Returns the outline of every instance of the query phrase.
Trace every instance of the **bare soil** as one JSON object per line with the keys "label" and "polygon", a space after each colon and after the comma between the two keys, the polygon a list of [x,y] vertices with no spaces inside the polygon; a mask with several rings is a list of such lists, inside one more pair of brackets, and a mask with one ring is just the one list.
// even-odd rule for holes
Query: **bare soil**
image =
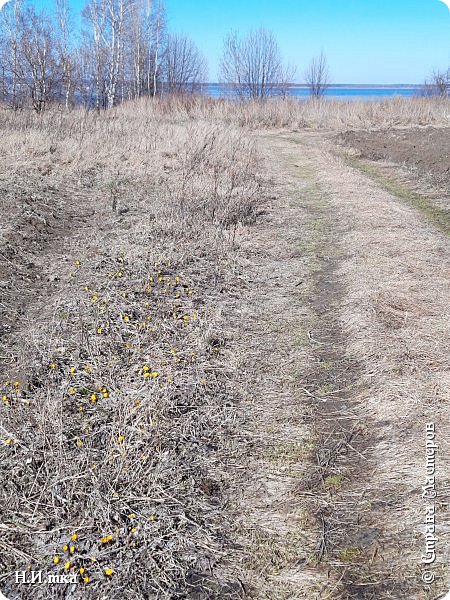
{"label": "bare soil", "polygon": [[431,176],[438,184],[450,186],[450,128],[441,128],[426,127],[422,128],[395,129],[371,131],[349,131],[342,134],[338,137],[339,142],[356,149],[360,157],[376,161],[390,161],[410,168],[423,175]]}

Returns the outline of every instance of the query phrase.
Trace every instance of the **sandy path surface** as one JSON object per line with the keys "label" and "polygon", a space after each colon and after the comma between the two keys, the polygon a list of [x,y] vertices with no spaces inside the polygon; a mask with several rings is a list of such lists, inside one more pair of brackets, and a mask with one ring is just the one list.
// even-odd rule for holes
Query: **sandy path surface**
{"label": "sandy path surface", "polygon": [[[243,579],[248,581],[247,595],[262,598],[302,598],[439,599],[450,587],[448,568],[450,546],[449,517],[449,319],[448,238],[433,227],[424,216],[333,155],[335,150],[324,137],[313,133],[269,134],[262,139],[274,177],[284,191],[274,209],[247,239],[247,272],[253,274],[248,295],[238,306],[242,316],[238,342],[242,358],[238,370],[248,385],[247,422],[253,441],[248,467],[250,482],[242,492],[240,542],[245,548]],[[427,474],[425,462],[427,425],[435,427],[436,455],[436,497],[421,497]],[[427,567],[420,558],[426,549],[424,521],[434,510],[436,527],[435,560]]]}

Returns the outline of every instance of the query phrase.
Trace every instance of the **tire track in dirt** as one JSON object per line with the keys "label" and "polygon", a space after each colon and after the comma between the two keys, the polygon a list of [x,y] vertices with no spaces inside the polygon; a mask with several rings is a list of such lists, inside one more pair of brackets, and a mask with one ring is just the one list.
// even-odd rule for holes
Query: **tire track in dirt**
{"label": "tire track in dirt", "polygon": [[[412,209],[332,155],[332,149],[321,135],[305,133],[268,136],[272,167],[287,186],[290,202],[283,197],[265,230],[252,236],[254,273],[277,271],[278,287],[266,277],[263,295],[258,285],[252,284],[253,305],[249,303],[249,335],[241,334],[263,371],[279,363],[289,374],[284,388],[272,389],[278,378],[253,388],[248,420],[253,441],[249,468],[251,484],[240,505],[246,510],[243,546],[248,545],[250,533],[260,541],[250,550],[253,560],[247,561],[247,580],[253,578],[252,598],[431,599],[448,590],[447,572],[449,536],[444,524],[448,518],[448,348],[448,277],[441,267],[449,253],[445,238]],[[424,506],[421,487],[425,476],[425,424],[435,421],[441,450],[437,476],[439,482],[438,517],[439,542],[438,557],[434,567],[436,583],[427,587],[421,582]],[[270,359],[257,350],[251,336],[270,348]],[[277,326],[270,336],[267,331],[271,315]],[[286,440],[298,450],[292,454],[284,451]],[[282,363],[282,354],[290,356],[289,366]],[[281,458],[273,464],[270,453]]]}

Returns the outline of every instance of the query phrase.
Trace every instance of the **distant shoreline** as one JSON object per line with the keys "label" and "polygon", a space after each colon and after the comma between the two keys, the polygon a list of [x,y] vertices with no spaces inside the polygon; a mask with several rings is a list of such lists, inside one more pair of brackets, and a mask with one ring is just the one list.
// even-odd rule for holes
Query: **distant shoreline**
{"label": "distant shoreline", "polygon": [[[421,89],[424,84],[352,84],[332,83],[327,87],[332,88],[355,89],[389,89],[393,90],[398,89]],[[205,87],[209,87],[211,86],[224,88],[229,87],[228,84],[211,82],[200,84]],[[287,85],[291,88],[302,89],[309,89],[305,84],[292,83]]]}
{"label": "distant shoreline", "polygon": [[[420,95],[423,86],[416,84],[375,84],[371,85],[367,84],[330,84],[326,89],[324,93],[324,97],[329,99],[348,100],[361,100],[365,101],[378,100],[395,97],[412,97]],[[222,83],[208,83],[201,86],[203,93],[212,98],[229,98],[233,96],[233,87]],[[284,89],[284,94],[290,97],[304,99],[310,97],[310,91],[307,85],[303,84],[288,84]]]}

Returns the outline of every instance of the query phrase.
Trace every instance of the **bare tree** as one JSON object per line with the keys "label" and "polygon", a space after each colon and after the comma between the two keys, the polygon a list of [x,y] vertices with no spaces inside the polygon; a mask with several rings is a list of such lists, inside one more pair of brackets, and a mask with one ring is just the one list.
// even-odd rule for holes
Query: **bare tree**
{"label": "bare tree", "polygon": [[329,85],[329,71],[327,59],[323,51],[316,57],[314,57],[306,70],[304,74],[305,82],[310,91],[311,96],[318,98],[323,97]]}
{"label": "bare tree", "polygon": [[70,26],[70,17],[66,0],[56,0],[57,38],[56,44],[58,56],[58,61],[62,71],[62,82],[65,106],[68,108],[74,89],[74,83],[73,79],[75,67],[75,63],[70,46],[72,32]]}
{"label": "bare tree", "polygon": [[22,79],[22,83],[28,87],[33,108],[38,112],[43,111],[50,100],[54,98],[61,79],[61,71],[58,63],[52,24],[45,14],[37,14],[34,9],[30,7],[20,15],[19,46],[19,60],[20,66],[18,74]]}
{"label": "bare tree", "polygon": [[183,35],[169,34],[167,38],[167,42],[163,62],[165,91],[171,94],[189,92],[193,92],[199,89],[201,83],[205,81],[206,73],[206,62],[200,53],[194,42],[189,38]]}
{"label": "bare tree", "polygon": [[148,28],[148,20],[146,8],[143,1],[141,0],[131,6],[129,18],[129,23],[126,29],[126,39],[127,55],[129,78],[129,88],[128,93],[130,98],[138,98],[143,94],[146,88],[145,83],[145,77],[144,73],[146,64],[147,44],[146,32]]}
{"label": "bare tree", "polygon": [[129,0],[103,0],[106,4],[106,21],[108,29],[108,35],[104,37],[109,56],[108,57],[108,75],[106,83],[107,108],[112,108],[115,104],[121,64],[124,50],[123,45],[123,41],[126,12],[129,6]]}
{"label": "bare tree", "polygon": [[160,0],[134,0],[130,9],[126,29],[127,63],[125,71],[130,83],[129,97],[138,97],[145,94],[154,96],[162,90],[161,83],[162,75],[161,68],[167,41],[165,6]]}
{"label": "bare tree", "polygon": [[225,39],[223,56],[220,64],[221,80],[232,88],[238,97],[244,98],[264,99],[280,93],[289,78],[288,70],[283,64],[280,50],[277,41],[271,32],[265,29],[260,29],[249,33],[244,37],[240,39],[236,33],[231,34]]}
{"label": "bare tree", "polygon": [[83,11],[83,15],[91,30],[92,41],[91,45],[93,57],[92,74],[95,81],[95,106],[97,110],[105,106],[105,101],[106,55],[105,41],[106,31],[106,3],[102,0],[90,0]]}
{"label": "bare tree", "polygon": [[422,95],[427,96],[433,96],[446,97],[450,95],[450,68],[446,71],[434,71],[429,79],[426,80],[422,89]]}
{"label": "bare tree", "polygon": [[149,40],[148,49],[147,72],[147,90],[155,97],[161,87],[159,86],[161,61],[163,54],[166,37],[166,16],[164,3],[160,0],[148,1],[147,17],[148,25],[147,35]]}
{"label": "bare tree", "polygon": [[1,58],[2,92],[2,99],[10,104],[12,108],[17,109],[20,105],[23,99],[22,88],[23,79],[22,66],[20,63],[20,52],[19,45],[22,4],[21,0],[16,0],[8,3],[1,11],[1,36],[0,40]]}
{"label": "bare tree", "polygon": [[92,38],[84,32],[79,47],[77,50],[77,58],[74,64],[74,71],[73,75],[74,89],[78,101],[86,108],[91,108],[95,107],[98,111],[103,104],[101,96],[101,70],[97,56],[98,56],[96,46]]}

